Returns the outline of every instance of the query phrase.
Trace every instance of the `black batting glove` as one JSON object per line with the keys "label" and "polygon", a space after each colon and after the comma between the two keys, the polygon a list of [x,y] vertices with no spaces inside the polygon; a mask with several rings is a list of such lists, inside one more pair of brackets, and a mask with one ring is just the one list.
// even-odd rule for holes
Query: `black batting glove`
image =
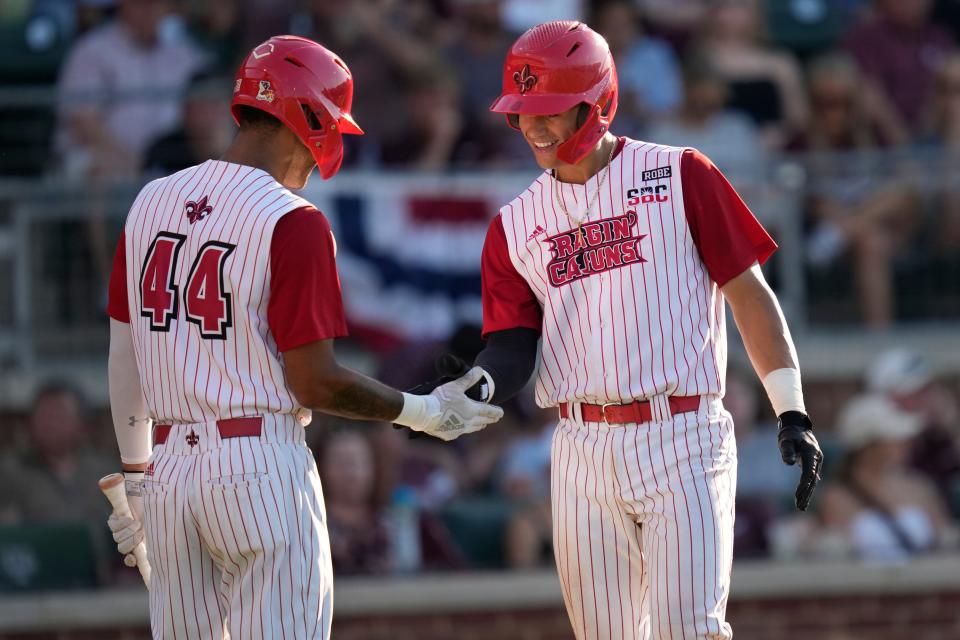
{"label": "black batting glove", "polygon": [[[461,377],[467,373],[471,367],[463,360],[449,352],[438,357],[434,364],[438,377],[419,384],[405,391],[415,395],[428,395],[436,388]],[[480,381],[464,392],[467,397],[473,400],[484,402],[487,396],[485,379]],[[409,439],[415,439],[421,436],[420,432],[410,430]],[[394,428],[407,428],[401,425],[393,424]]]}
{"label": "black batting glove", "polygon": [[[442,385],[466,375],[471,369],[470,365],[457,356],[447,353],[438,357],[435,363],[435,367],[438,377],[432,380],[417,385],[405,392],[417,395],[425,395]],[[485,379],[480,381],[468,389],[464,394],[470,399],[481,402],[485,402],[488,395]]]}
{"label": "black batting glove", "polygon": [[787,411],[779,416],[778,443],[782,458],[784,463],[792,466],[799,461],[801,468],[801,477],[795,496],[797,509],[804,512],[809,505],[815,488],[820,478],[820,472],[823,460],[823,454],[813,431],[812,424],[808,416],[798,411]]}

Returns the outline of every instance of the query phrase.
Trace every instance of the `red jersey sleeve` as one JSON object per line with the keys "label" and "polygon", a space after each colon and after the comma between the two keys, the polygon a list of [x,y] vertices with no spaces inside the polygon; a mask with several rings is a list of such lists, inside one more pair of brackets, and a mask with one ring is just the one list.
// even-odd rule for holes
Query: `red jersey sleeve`
{"label": "red jersey sleeve", "polygon": [[542,309],[529,285],[518,272],[511,260],[501,216],[497,215],[493,220],[488,230],[482,254],[481,267],[483,313],[483,335],[502,330],[517,328],[529,328],[540,331],[542,327]]}
{"label": "red jersey sleeve", "polygon": [[125,232],[121,232],[115,253],[109,281],[107,311],[109,317],[120,322],[129,323],[130,319],[127,290],[127,280],[125,246]]}
{"label": "red jersey sleeve", "polygon": [[747,270],[755,262],[763,264],[776,249],[777,245],[772,239],[724,176],[708,158],[697,150],[685,150],[681,158],[681,173],[685,214],[695,244],[711,278],[720,286]]}
{"label": "red jersey sleeve", "polygon": [[268,323],[280,351],[285,351],[316,341],[346,336],[347,329],[335,259],[335,243],[330,226],[323,214],[313,207],[304,207],[285,214],[275,226],[270,249],[271,272]]}

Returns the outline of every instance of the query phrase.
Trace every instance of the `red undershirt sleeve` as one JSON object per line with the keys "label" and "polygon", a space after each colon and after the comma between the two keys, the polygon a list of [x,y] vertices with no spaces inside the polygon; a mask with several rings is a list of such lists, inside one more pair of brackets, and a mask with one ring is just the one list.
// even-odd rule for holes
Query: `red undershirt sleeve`
{"label": "red undershirt sleeve", "polygon": [[109,281],[107,312],[112,319],[129,324],[130,319],[127,289],[127,277],[125,247],[125,231],[121,233],[116,249]]}
{"label": "red undershirt sleeve", "polygon": [[276,225],[273,233],[270,251],[271,274],[268,310],[268,323],[280,351],[286,351],[316,341],[347,336],[347,328],[335,258],[336,248],[331,228],[323,214],[313,207],[304,207],[285,214]]}
{"label": "red undershirt sleeve", "polygon": [[510,256],[501,216],[497,215],[490,224],[484,245],[481,262],[483,317],[483,336],[493,332],[521,327],[542,331],[542,310],[538,301],[526,281],[515,268]]}
{"label": "red undershirt sleeve", "polygon": [[681,176],[683,187],[684,209],[694,242],[712,280],[722,287],[730,280],[744,272],[755,262],[763,264],[778,247],[724,176],[708,158],[697,150],[690,149],[683,152],[681,159]]}

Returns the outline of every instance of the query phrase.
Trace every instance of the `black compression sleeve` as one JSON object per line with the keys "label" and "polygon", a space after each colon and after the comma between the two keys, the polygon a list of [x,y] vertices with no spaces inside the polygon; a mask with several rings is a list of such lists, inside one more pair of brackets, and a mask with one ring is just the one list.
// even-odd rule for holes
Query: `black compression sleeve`
{"label": "black compression sleeve", "polygon": [[493,332],[488,335],[485,349],[476,358],[475,365],[483,368],[493,379],[495,388],[492,400],[493,404],[501,404],[518,393],[527,383],[535,367],[539,331],[527,328],[515,328]]}

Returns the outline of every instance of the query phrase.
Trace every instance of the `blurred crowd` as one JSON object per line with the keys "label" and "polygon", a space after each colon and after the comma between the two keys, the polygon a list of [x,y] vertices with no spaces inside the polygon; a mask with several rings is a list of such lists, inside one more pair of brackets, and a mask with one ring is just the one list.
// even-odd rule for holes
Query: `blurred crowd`
{"label": "blurred crowd", "polygon": [[[123,175],[140,171],[171,171],[218,152],[229,137],[230,121],[225,107],[234,70],[249,48],[276,32],[310,36],[343,56],[356,78],[355,114],[368,133],[352,145],[348,165],[440,170],[456,167],[495,167],[527,161],[525,152],[486,109],[500,90],[503,55],[518,33],[538,22],[561,17],[585,19],[608,39],[618,66],[622,93],[616,131],[625,135],[700,147],[724,169],[762,165],[767,154],[785,150],[850,151],[906,144],[955,146],[960,128],[956,90],[960,64],[954,44],[960,10],[954,2],[929,0],[408,0],[209,0],[198,2],[158,0],[20,0],[0,20],[23,20],[28,43],[37,48],[63,47],[57,71],[57,114],[50,165],[67,173]],[[830,203],[821,203],[816,217],[831,221]]]}
{"label": "blurred crowd", "polygon": [[[445,171],[532,167],[526,145],[486,108],[500,91],[502,58],[516,34],[543,20],[581,17],[608,38],[619,70],[621,97],[614,132],[667,144],[697,146],[734,180],[749,203],[768,200],[776,179],[799,175],[774,167],[800,167],[804,265],[828,287],[840,261],[853,277],[859,312],[866,326],[886,330],[897,318],[897,271],[919,264],[940,274],[960,273],[960,180],[950,167],[960,150],[960,3],[948,0],[86,0],[9,0],[0,5],[0,164],[5,172],[91,184],[91,254],[102,279],[110,266],[99,187],[171,172],[221,154],[234,132],[228,109],[233,72],[248,49],[272,34],[291,33],[312,37],[340,54],[356,76],[355,116],[368,135],[347,141],[347,169]],[[960,417],[957,381],[942,380],[919,355],[896,349],[884,354],[816,420],[829,464],[811,516],[796,515],[791,504],[798,470],[782,466],[775,445],[775,423],[753,372],[732,367],[725,402],[735,419],[739,452],[737,557],[854,557],[886,563],[957,545],[960,510]],[[336,571],[344,575],[472,568],[549,566],[550,562],[549,446],[556,417],[523,396],[509,406],[503,423],[450,445],[383,425],[357,425],[316,416],[309,435],[323,481]],[[103,526],[108,509],[94,482],[118,464],[108,412],[90,407],[68,383],[52,382],[40,389],[28,414],[0,416],[9,426],[0,431],[0,590],[75,578],[78,585],[137,579],[121,567]],[[419,344],[393,352],[379,363],[381,378],[403,389],[432,376],[432,356],[448,348],[471,360],[477,328],[432,351]],[[48,116],[12,98],[46,80],[56,91]],[[89,563],[42,567],[64,540],[89,548]],[[776,237],[782,219],[757,210]],[[44,153],[32,156],[23,135],[43,145]],[[936,305],[960,304],[954,284],[953,298],[935,297]]]}
{"label": "blurred crowd", "polygon": [[[799,514],[792,503],[799,470],[782,465],[776,445],[776,425],[753,371],[732,365],[724,404],[735,420],[738,455],[735,558],[850,559],[884,563],[902,562],[919,554],[958,550],[960,539],[960,383],[939,377],[921,355],[896,348],[877,355],[862,379],[843,391],[829,415],[817,415],[818,433],[828,462],[810,514]],[[555,413],[536,408],[528,395],[509,402],[503,422],[452,443],[411,435],[388,424],[354,423],[316,414],[307,436],[322,478],[335,572],[340,575],[377,575],[496,568],[526,569],[552,566],[549,465]],[[123,568],[103,525],[109,509],[95,481],[118,466],[108,412],[91,411],[74,387],[54,381],[40,389],[20,428],[4,428],[7,451],[0,468],[0,590],[26,587],[105,584],[139,579],[135,572]],[[446,350],[469,358],[477,347],[475,327],[467,327],[447,344],[401,351],[382,363],[377,375],[400,386],[432,377],[431,356]],[[10,560],[10,544],[21,538],[29,531],[38,554],[50,535],[71,548],[74,559],[89,557],[91,568],[78,575],[60,565],[46,569]],[[806,390],[812,397],[824,390],[813,384]]]}
{"label": "blurred crowd", "polygon": [[[243,56],[253,45],[278,32],[312,37],[340,54],[356,76],[355,115],[368,134],[348,141],[346,168],[436,171],[529,167],[527,147],[487,108],[500,89],[502,60],[515,35],[537,22],[564,17],[585,19],[608,39],[619,69],[621,96],[615,131],[622,135],[699,148],[730,176],[776,235],[787,203],[770,196],[777,183],[796,185],[796,172],[772,172],[784,160],[801,157],[803,238],[805,261],[819,287],[829,289],[839,263],[850,277],[857,301],[856,312],[867,326],[882,331],[918,305],[899,302],[896,272],[952,270],[960,243],[960,183],[949,160],[960,151],[960,54],[956,48],[960,10],[955,0],[272,0],[18,0],[4,3],[0,19],[7,62],[0,64],[0,81],[14,101],[0,106],[9,125],[0,132],[0,165],[6,173],[55,175],[94,185],[171,172],[219,154],[228,143],[234,126],[228,114],[230,79]],[[93,197],[92,253],[101,277],[110,263],[100,203]],[[52,109],[22,109],[18,87],[34,88],[47,77],[57,87]],[[923,165],[925,157],[941,158],[933,170]]]}

